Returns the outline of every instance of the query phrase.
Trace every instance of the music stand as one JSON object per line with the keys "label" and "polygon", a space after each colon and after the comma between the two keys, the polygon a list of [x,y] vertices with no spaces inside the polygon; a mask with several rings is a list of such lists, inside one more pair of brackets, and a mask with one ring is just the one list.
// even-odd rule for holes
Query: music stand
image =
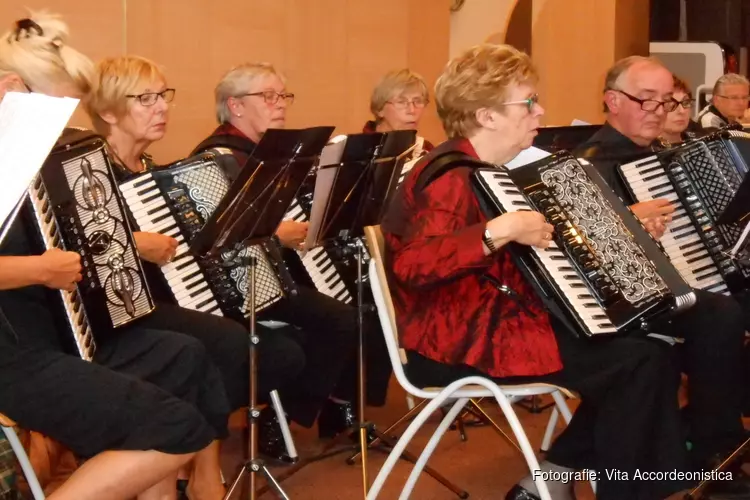
{"label": "music stand", "polygon": [[[333,243],[342,256],[354,256],[357,270],[358,390],[357,398],[359,429],[359,450],[361,454],[364,497],[369,487],[367,476],[367,459],[368,437],[373,436],[388,444],[388,439],[365,418],[365,356],[364,315],[367,309],[364,303],[364,280],[363,267],[366,263],[366,249],[363,241],[364,227],[378,224],[396,185],[406,157],[403,153],[415,142],[415,131],[395,131],[375,136],[371,134],[349,136],[340,164],[322,168],[332,168],[337,170],[328,199],[324,201],[326,208],[320,228],[315,240],[318,245]],[[329,450],[335,446],[335,441],[328,446]],[[322,453],[321,458],[333,455]]]}
{"label": "music stand", "polygon": [[[196,255],[216,256],[229,249],[233,250],[240,246],[257,244],[273,236],[307,175],[314,166],[321,151],[333,131],[333,127],[319,127],[305,130],[270,130],[266,132],[247,161],[238,177],[203,227],[190,244],[191,249]],[[248,411],[249,442],[248,447],[249,456],[223,499],[229,500],[245,475],[249,474],[249,498],[254,500],[256,496],[256,474],[261,472],[280,497],[289,499],[258,455],[258,422],[260,411],[257,406],[257,345],[259,341],[256,330],[256,257],[249,256],[236,262],[248,266],[249,312],[249,373],[250,389]]]}

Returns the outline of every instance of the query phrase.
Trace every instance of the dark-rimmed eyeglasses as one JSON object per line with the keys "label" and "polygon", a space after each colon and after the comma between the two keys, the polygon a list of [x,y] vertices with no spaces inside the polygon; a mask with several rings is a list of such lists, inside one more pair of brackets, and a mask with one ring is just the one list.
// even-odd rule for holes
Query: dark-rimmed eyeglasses
{"label": "dark-rimmed eyeglasses", "polygon": [[266,104],[273,105],[278,103],[279,99],[283,99],[289,106],[294,103],[295,93],[281,93],[271,90],[267,90],[265,91],[257,92],[240,94],[234,97],[239,98],[249,96],[261,96]]}
{"label": "dark-rimmed eyeglasses", "polygon": [[675,98],[675,103],[676,101],[677,105],[682,107],[685,109],[690,109],[692,106],[696,101],[696,99],[688,97],[686,97],[679,101],[678,102]]}
{"label": "dark-rimmed eyeglasses", "polygon": [[510,101],[499,103],[500,106],[513,105],[518,104],[522,104],[526,106],[529,112],[531,112],[535,104],[539,102],[539,94],[534,94],[526,99],[514,101]]}
{"label": "dark-rimmed eyeglasses", "polygon": [[161,92],[149,92],[136,95],[126,95],[127,98],[132,98],[137,100],[141,105],[146,106],[153,106],[158,100],[160,96],[166,103],[170,103],[175,97],[176,90],[172,88],[168,88]]}
{"label": "dark-rimmed eyeglasses", "polygon": [[670,112],[675,110],[679,104],[677,100],[672,99],[665,101],[661,101],[653,99],[641,99],[619,89],[609,89],[618,92],[625,96],[632,101],[639,104],[642,110],[649,112],[656,112],[660,106],[664,108],[665,112]]}

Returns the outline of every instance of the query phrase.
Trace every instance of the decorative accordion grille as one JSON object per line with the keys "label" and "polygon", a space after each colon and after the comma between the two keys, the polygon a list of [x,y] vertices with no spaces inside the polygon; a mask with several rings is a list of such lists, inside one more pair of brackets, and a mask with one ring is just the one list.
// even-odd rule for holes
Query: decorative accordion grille
{"label": "decorative accordion grille", "polygon": [[[676,157],[676,161],[681,165],[690,178],[698,196],[714,221],[720,216],[731,201],[735,192],[739,189],[742,179],[733,164],[724,144],[719,140],[708,142],[698,142]],[[736,224],[716,226],[724,238],[727,245],[732,246],[741,235],[742,227]]]}
{"label": "decorative accordion grille", "polygon": [[[184,185],[189,196],[204,221],[208,219],[228,190],[230,185],[220,167],[213,161],[206,159],[202,159],[192,163],[188,164],[183,167],[176,167],[173,179],[175,183]],[[239,250],[239,257],[255,256],[257,264],[256,269],[256,312],[265,309],[282,298],[283,294],[278,278],[262,247],[258,245],[244,247]],[[230,275],[238,291],[244,299],[241,311],[246,314],[249,310],[249,295],[248,268],[241,266],[235,266],[230,270]],[[222,259],[226,261],[235,258],[237,252],[229,251],[222,254]]]}
{"label": "decorative accordion grille", "polygon": [[[90,253],[95,268],[84,270],[90,279],[94,272],[98,282],[104,289],[107,300],[107,308],[114,327],[120,326],[152,310],[152,305],[148,294],[144,292],[144,286],[137,255],[124,222],[124,215],[114,191],[116,188],[111,179],[103,149],[101,148],[63,162],[62,167],[70,189],[75,197],[75,211],[84,232],[83,237],[89,243]],[[83,166],[89,166],[93,172],[94,183],[91,187],[87,187],[88,179],[82,173]],[[95,190],[103,195],[103,205],[98,205],[89,193]],[[134,310],[128,311],[130,305],[125,302],[131,302]]]}
{"label": "decorative accordion grille", "polygon": [[541,178],[545,185],[549,188],[563,210],[598,259],[603,269],[620,290],[626,300],[634,304],[665,294],[669,289],[658,273],[653,264],[633,240],[628,231],[607,200],[603,198],[600,191],[591,184],[585,172],[579,163],[573,160],[567,160],[561,163],[551,165],[541,172]]}

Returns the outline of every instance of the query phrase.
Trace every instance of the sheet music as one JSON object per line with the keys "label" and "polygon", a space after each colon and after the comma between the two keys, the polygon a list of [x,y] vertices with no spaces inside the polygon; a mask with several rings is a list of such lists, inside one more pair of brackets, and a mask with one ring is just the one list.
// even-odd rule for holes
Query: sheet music
{"label": "sheet music", "polygon": [[323,149],[320,156],[319,167],[317,172],[311,212],[307,235],[302,251],[302,255],[316,246],[318,233],[320,232],[321,226],[324,216],[328,198],[332,188],[338,168],[333,167],[329,168],[322,167],[336,165],[340,163],[345,148],[347,135],[341,135],[333,138]]}
{"label": "sheet music", "polygon": [[34,177],[42,166],[79,103],[79,99],[50,97],[43,94],[8,92],[0,103],[0,179],[0,226],[4,225],[5,221],[13,212]]}
{"label": "sheet music", "polygon": [[509,169],[512,169],[520,167],[552,155],[550,153],[538,148],[532,146],[521,152],[513,159],[504,165]]}

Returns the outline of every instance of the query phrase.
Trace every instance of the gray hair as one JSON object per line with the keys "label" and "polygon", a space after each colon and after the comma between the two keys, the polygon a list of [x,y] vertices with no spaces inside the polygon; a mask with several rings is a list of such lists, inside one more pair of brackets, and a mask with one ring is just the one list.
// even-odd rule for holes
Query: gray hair
{"label": "gray hair", "polygon": [[232,115],[228,105],[228,99],[232,97],[236,97],[248,91],[253,82],[259,78],[268,75],[277,75],[286,84],[286,78],[275,69],[273,65],[269,63],[245,63],[229,70],[222,78],[215,88],[215,110],[217,121],[221,124],[229,122]]}
{"label": "gray hair", "polygon": [[[648,57],[635,55],[623,58],[617,61],[608,71],[605,77],[604,92],[611,90],[621,90],[622,80],[631,67],[639,63],[647,63],[667,69],[663,62],[654,57]],[[606,103],[603,103],[603,110],[605,113],[609,111]]]}
{"label": "gray hair", "polygon": [[718,78],[714,85],[713,90],[713,95],[718,95],[724,85],[733,85],[742,84],[746,85],[750,88],[750,81],[744,76],[739,74],[733,73],[729,73],[723,75]]}

